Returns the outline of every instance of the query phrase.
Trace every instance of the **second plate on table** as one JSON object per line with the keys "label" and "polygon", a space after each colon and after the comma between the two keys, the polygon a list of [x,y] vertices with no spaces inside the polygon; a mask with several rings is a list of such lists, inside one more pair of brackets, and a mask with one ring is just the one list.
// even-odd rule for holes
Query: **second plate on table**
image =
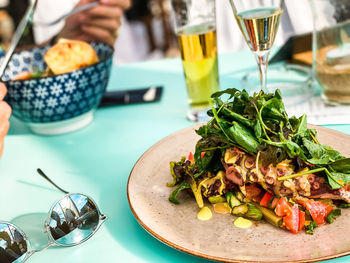
{"label": "second plate on table", "polygon": [[[275,227],[267,223],[260,222],[247,229],[236,228],[233,224],[234,216],[214,213],[212,218],[206,222],[197,220],[198,207],[194,199],[183,194],[180,205],[175,205],[169,202],[168,198],[173,188],[167,187],[165,183],[172,182],[169,165],[170,161],[178,160],[189,152],[194,150],[196,143],[199,137],[194,130],[200,126],[195,126],[177,132],[160,141],[145,152],[135,165],[130,175],[127,188],[129,204],[134,215],[143,228],[156,238],[168,245],[184,252],[207,259],[228,262],[312,262],[334,258],[350,254],[350,210],[342,209],[342,215],[334,223],[317,228],[314,235],[309,235],[302,233],[294,235],[289,232]],[[350,156],[350,136],[326,128],[312,126],[317,130],[319,141],[323,144],[327,144],[338,150],[345,156]]]}

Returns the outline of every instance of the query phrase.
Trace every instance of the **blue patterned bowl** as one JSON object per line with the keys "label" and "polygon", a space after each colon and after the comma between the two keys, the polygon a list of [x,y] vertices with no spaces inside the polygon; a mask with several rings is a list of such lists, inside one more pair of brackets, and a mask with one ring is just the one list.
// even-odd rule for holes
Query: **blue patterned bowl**
{"label": "blue patterned bowl", "polygon": [[64,74],[27,80],[11,81],[17,74],[24,71],[28,71],[32,72],[46,69],[46,65],[43,58],[50,46],[25,50],[14,54],[10,62],[3,78],[8,89],[7,101],[11,106],[13,111],[13,115],[22,121],[27,122],[33,132],[41,134],[58,134],[72,131],[83,127],[92,121],[93,117],[93,112],[99,104],[108,82],[110,70],[112,64],[113,48],[103,43],[91,43],[97,53],[99,58],[99,62],[90,66]]}

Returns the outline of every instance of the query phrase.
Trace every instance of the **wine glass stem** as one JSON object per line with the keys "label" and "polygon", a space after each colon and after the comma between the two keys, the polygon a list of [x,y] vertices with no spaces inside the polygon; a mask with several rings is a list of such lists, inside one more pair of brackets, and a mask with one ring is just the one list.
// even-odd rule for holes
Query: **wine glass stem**
{"label": "wine glass stem", "polygon": [[265,51],[265,52],[257,54],[257,52],[255,55],[257,63],[259,68],[260,78],[260,84],[261,88],[264,92],[268,92],[267,85],[267,69],[268,61],[269,51]]}

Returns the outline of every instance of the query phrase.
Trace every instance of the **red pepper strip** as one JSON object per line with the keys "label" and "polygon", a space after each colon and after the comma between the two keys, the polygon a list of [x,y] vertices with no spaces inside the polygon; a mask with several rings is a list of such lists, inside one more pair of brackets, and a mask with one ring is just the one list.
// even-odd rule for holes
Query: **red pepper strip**
{"label": "red pepper strip", "polygon": [[264,207],[268,207],[268,203],[272,197],[273,197],[271,193],[267,192],[266,192],[260,202],[260,205]]}
{"label": "red pepper strip", "polygon": [[193,153],[191,151],[188,156],[188,159],[191,163],[192,164],[195,162]]}
{"label": "red pepper strip", "polygon": [[203,158],[206,153],[207,152],[201,152],[201,160]]}

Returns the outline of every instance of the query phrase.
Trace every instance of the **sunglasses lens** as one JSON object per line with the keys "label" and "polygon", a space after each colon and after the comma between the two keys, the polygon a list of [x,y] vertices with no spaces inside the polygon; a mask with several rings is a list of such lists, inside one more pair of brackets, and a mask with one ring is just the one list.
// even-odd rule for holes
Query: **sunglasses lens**
{"label": "sunglasses lens", "polygon": [[51,235],[57,243],[64,245],[75,245],[83,241],[87,238],[92,235],[98,226],[100,218],[99,217],[99,213],[93,201],[84,195],[78,194],[70,194],[61,199],[53,208],[50,217],[49,226]]}
{"label": "sunglasses lens", "polygon": [[22,262],[24,258],[27,251],[27,243],[24,237],[21,233],[17,228],[10,224],[4,223],[0,223],[0,263]]}

